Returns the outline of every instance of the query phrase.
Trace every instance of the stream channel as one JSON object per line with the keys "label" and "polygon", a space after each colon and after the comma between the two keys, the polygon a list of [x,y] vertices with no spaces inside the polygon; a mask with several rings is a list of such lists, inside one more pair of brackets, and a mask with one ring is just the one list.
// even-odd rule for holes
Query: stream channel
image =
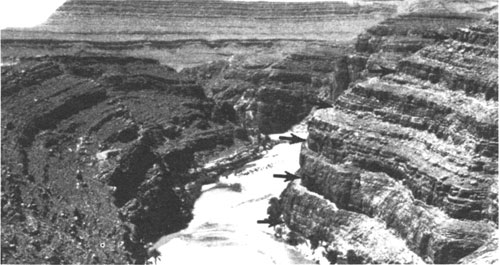
{"label": "stream channel", "polygon": [[[288,245],[275,236],[275,230],[265,224],[257,224],[257,220],[267,218],[267,211],[269,199],[273,197],[278,197],[287,184],[281,179],[273,178],[273,174],[283,174],[285,170],[293,173],[299,169],[299,156],[301,144],[280,143],[267,151],[263,158],[250,162],[241,169],[231,174],[227,178],[221,177],[219,182],[203,186],[201,196],[195,203],[193,213],[194,217],[186,229],[179,232],[162,237],[155,245],[161,254],[157,260],[150,259],[151,264],[288,264],[312,264],[311,260],[307,259],[295,247]],[[298,126],[293,129],[293,133],[301,137],[307,137],[304,126]],[[281,135],[291,135],[289,133],[270,135],[271,139],[277,139]]]}

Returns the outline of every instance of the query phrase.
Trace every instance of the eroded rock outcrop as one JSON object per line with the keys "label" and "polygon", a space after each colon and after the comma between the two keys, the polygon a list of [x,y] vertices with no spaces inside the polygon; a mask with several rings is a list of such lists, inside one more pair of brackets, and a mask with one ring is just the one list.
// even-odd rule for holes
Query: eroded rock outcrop
{"label": "eroded rock outcrop", "polygon": [[[65,2],[44,24],[28,29],[19,30],[13,29],[3,30],[3,36],[14,39],[36,39],[90,41],[106,42],[110,40],[117,42],[140,40],[155,41],[164,41],[192,39],[202,40],[227,39],[239,40],[250,39],[272,39],[347,40],[354,39],[358,31],[362,31],[367,24],[374,24],[381,19],[377,16],[389,15],[396,12],[397,7],[382,1],[365,1],[365,5],[351,5],[345,2],[329,1],[313,3],[282,2],[226,1],[217,0],[205,1],[176,1],[166,0],[149,2],[130,0],[111,1],[95,0],[71,0]],[[344,21],[353,21],[359,25],[354,26]],[[301,29],[297,31],[297,25],[302,22]],[[83,20],[87,26],[82,27]],[[108,23],[103,23],[104,17]]]}
{"label": "eroded rock outcrop", "polygon": [[482,246],[471,254],[465,257],[458,261],[459,264],[494,264],[498,263],[498,256],[497,258],[498,250],[498,235],[496,235],[487,242]]}
{"label": "eroded rock outcrop", "polygon": [[[2,31],[2,60],[18,65],[2,66],[2,263],[142,263],[146,257],[145,244],[184,227],[191,217],[190,209],[202,183],[213,182],[214,177],[259,156],[259,148],[246,146],[247,135],[284,131],[315,109],[336,104],[336,109],[319,111],[310,125],[310,136],[302,154],[301,174],[306,188],[291,184],[283,194],[282,204],[287,225],[307,236],[345,247],[351,262],[454,262],[466,255],[460,262],[492,260],[490,253],[497,243],[490,238],[498,210],[496,183],[498,154],[497,139],[497,21],[465,27],[481,18],[475,13],[420,12],[392,18],[359,37],[355,55],[349,45],[332,44],[325,41],[349,41],[366,28],[395,12],[398,7],[385,1],[360,5],[332,2],[314,3],[247,3],[220,1],[109,1],[75,0],[66,2],[46,24],[30,29]],[[191,65],[199,65],[216,58],[229,58],[179,73],[155,60],[133,58],[128,55],[155,58],[178,69]],[[206,161],[231,148],[239,153],[205,166]],[[367,74],[383,76],[358,84],[341,96],[351,83]]]}
{"label": "eroded rock outcrop", "polygon": [[191,211],[199,186],[192,184],[203,177],[204,172],[191,172],[234,144],[245,145],[244,141],[235,138],[237,127],[229,120],[222,117],[213,120],[215,103],[206,97],[203,88],[191,80],[154,60],[86,54],[75,56],[40,57],[2,69],[2,184],[2,262],[47,263],[143,263],[146,258],[145,243],[156,241],[160,236],[183,229],[191,218]]}
{"label": "eroded rock outcrop", "polygon": [[311,51],[290,54],[282,57],[263,54],[240,56],[236,56],[228,62],[221,61],[183,71],[204,83],[207,94],[214,98],[220,110],[225,110],[226,115],[239,122],[243,127],[259,131],[266,134],[284,132],[293,125],[299,122],[310,113],[311,109],[328,107],[340,93],[346,90],[352,80],[359,78],[366,62],[366,58],[362,56],[346,56],[351,49],[341,46],[337,47],[333,46]]}
{"label": "eroded rock outcrop", "polygon": [[[446,30],[442,42],[412,50],[404,49],[406,53],[417,51],[403,59],[401,53],[392,58],[397,61],[382,67],[391,71],[356,84],[337,99],[333,108],[316,111],[309,124],[309,136],[301,151],[301,168],[298,173],[307,192],[291,191],[304,188],[288,188],[282,195],[285,222],[294,230],[307,235],[313,230],[329,229],[330,225],[311,224],[311,211],[319,213],[312,218],[329,218],[327,212],[333,207],[382,221],[389,230],[394,231],[410,250],[426,262],[443,263],[472,262],[477,258],[492,261],[490,252],[494,247],[493,237],[498,228],[498,115],[497,34],[498,21],[490,19],[456,30]],[[290,207],[315,193],[317,204],[308,209]],[[389,29],[384,23],[381,27],[387,30],[387,38],[377,38],[382,42],[399,35],[400,28],[391,23]],[[355,241],[350,243],[353,249],[361,242]],[[332,237],[324,240],[333,243],[338,239]],[[363,44],[365,36],[361,36],[359,44]],[[381,250],[375,247],[372,253]]]}
{"label": "eroded rock outcrop", "polygon": [[487,224],[450,218],[443,212],[434,207],[430,207],[422,201],[414,199],[410,190],[405,188],[403,184],[381,172],[373,172],[361,170],[357,167],[352,165],[334,165],[323,161],[310,154],[302,153],[301,157],[305,166],[301,168],[302,183],[308,190],[321,194],[340,208],[359,213],[384,221],[388,227],[394,229],[398,234],[405,241],[409,248],[424,259],[429,258],[436,263],[455,263],[462,252],[471,252],[484,244],[494,231],[493,226]]}
{"label": "eroded rock outcrop", "polygon": [[387,229],[384,223],[365,215],[337,208],[335,204],[293,182],[283,191],[281,205],[284,212],[283,216],[285,221],[290,228],[301,233],[306,237],[321,241],[334,242],[338,245],[348,245],[355,254],[357,263],[373,263],[424,264],[421,258],[407,248],[402,240],[397,237],[393,232]]}
{"label": "eroded rock outcrop", "polygon": [[[367,68],[368,72],[386,74],[395,72],[399,61],[421,49],[434,43],[451,38],[457,39],[461,36],[475,41],[482,42],[486,45],[489,40],[495,41],[495,36],[481,30],[476,30],[472,33],[465,29],[467,25],[473,24],[484,16],[484,10],[477,8],[471,12],[466,12],[458,7],[457,8],[447,7],[447,5],[460,4],[452,1],[432,1],[425,3],[426,1],[414,2],[415,6],[422,5],[419,7],[414,7],[411,12],[390,18],[375,26],[368,29],[366,33],[360,35],[356,44],[356,51],[363,53],[369,53]],[[495,2],[482,2],[482,4],[489,5],[495,10]],[[431,6],[436,5],[434,10]]]}

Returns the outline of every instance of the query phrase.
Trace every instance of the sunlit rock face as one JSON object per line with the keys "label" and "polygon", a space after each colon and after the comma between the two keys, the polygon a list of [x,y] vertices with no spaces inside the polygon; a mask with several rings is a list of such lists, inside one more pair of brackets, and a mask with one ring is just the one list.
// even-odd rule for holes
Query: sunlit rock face
{"label": "sunlit rock face", "polygon": [[[398,61],[385,68],[393,68],[390,72],[355,84],[338,98],[333,108],[317,110],[309,123],[309,136],[301,151],[301,169],[297,172],[302,178],[301,185],[307,189],[291,185],[282,195],[285,220],[290,227],[308,236],[326,236],[325,240],[334,245],[342,233],[331,229],[348,228],[350,224],[320,221],[344,212],[355,213],[369,219],[373,218],[384,223],[383,229],[394,231],[397,237],[405,242],[406,247],[426,262],[443,263],[470,262],[491,261],[496,242],[493,238],[498,226],[498,132],[497,19],[484,19],[471,25],[448,31],[443,35],[446,39],[424,47],[404,58],[399,54],[394,57]],[[373,259],[372,255],[387,246],[375,247],[368,254],[364,252],[369,240],[351,240],[348,244],[355,253],[367,260]],[[314,197],[317,204],[300,203],[308,200],[309,193],[324,197]],[[393,35],[399,35],[389,31],[386,38],[378,38],[383,43],[390,43]],[[354,223],[358,218],[344,217]],[[360,41],[366,41],[362,35]]]}
{"label": "sunlit rock face", "polygon": [[281,203],[284,211],[284,220],[290,228],[296,231],[300,231],[305,237],[328,242],[334,242],[339,245],[348,245],[350,250],[354,250],[359,259],[359,263],[376,263],[419,264],[424,264],[421,258],[411,251],[405,246],[404,242],[391,231],[387,229],[385,224],[378,220],[359,213],[342,209],[338,209],[335,204],[316,193],[309,191],[302,186],[296,183],[292,183],[282,192],[282,199]]}
{"label": "sunlit rock face", "polygon": [[[473,30],[474,34],[465,29],[468,25],[473,24],[486,15],[494,18],[497,9],[496,3],[489,1],[470,2],[466,4],[452,1],[417,1],[410,4],[403,14],[387,19],[375,26],[371,27],[364,33],[358,36],[358,40],[355,46],[358,52],[369,53],[367,68],[368,72],[388,74],[395,71],[400,60],[431,44],[448,39],[458,39],[462,42],[468,43],[477,41],[487,46],[489,41],[496,42],[496,36],[489,34],[489,30],[484,31],[480,29]],[[484,24],[482,27],[491,27]],[[467,42],[464,38],[470,39]]]}
{"label": "sunlit rock face", "polygon": [[[257,39],[301,39],[339,41],[352,39],[368,25],[380,20],[379,16],[384,16],[396,12],[397,6],[393,4],[387,4],[382,1],[370,1],[362,5],[353,5],[340,1],[326,1],[313,3],[261,2],[215,1],[174,1],[170,0],[150,1],[123,0],[115,1],[85,0],[71,0],[64,3],[43,25],[19,32],[5,31],[9,37],[14,35],[18,38],[93,41],[131,41],[144,40],[148,41],[203,40],[230,39],[234,40]],[[84,20],[86,25],[80,24]]]}

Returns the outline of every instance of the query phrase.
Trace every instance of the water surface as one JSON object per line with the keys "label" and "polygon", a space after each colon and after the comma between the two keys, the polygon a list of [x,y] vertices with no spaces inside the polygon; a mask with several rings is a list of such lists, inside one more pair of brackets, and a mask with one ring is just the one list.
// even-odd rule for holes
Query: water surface
{"label": "water surface", "polygon": [[312,262],[303,257],[297,250],[275,238],[274,229],[255,222],[259,219],[264,219],[267,215],[268,200],[272,197],[278,197],[287,184],[281,179],[272,178],[273,173],[294,172],[299,168],[299,160],[300,144],[291,145],[284,143],[276,146],[262,158],[247,165],[243,171],[230,175],[227,179],[222,177],[219,183],[203,186],[204,191],[194,206],[194,218],[186,229],[163,238],[156,244],[163,244],[158,248],[162,255],[156,264],[193,264],[197,263],[210,264],[304,264]]}

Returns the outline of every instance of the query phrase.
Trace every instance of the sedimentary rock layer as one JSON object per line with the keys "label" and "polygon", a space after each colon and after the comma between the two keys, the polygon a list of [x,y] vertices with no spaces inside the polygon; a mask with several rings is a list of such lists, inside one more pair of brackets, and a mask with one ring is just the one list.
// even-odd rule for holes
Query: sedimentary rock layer
{"label": "sedimentary rock layer", "polygon": [[[445,142],[432,135],[379,120],[370,115],[359,118],[356,115],[330,111],[317,111],[318,118],[312,119],[310,127],[310,135],[308,139],[308,149],[328,159],[333,163],[353,162],[359,167],[372,171],[380,171],[386,173],[395,179],[405,181],[406,186],[412,190],[415,197],[430,204],[440,206],[452,217],[474,219],[490,218],[495,219],[497,212],[495,208],[496,202],[490,199],[496,197],[496,172],[495,161],[485,157],[481,159],[474,159],[470,152],[474,150],[474,146],[462,145],[458,148]],[[481,169],[475,167],[474,164],[481,164]]]}
{"label": "sedimentary rock layer", "polygon": [[338,244],[348,244],[359,258],[359,263],[373,263],[424,264],[421,258],[407,248],[402,240],[397,237],[393,232],[387,229],[384,223],[368,217],[365,215],[337,208],[334,203],[329,202],[317,194],[309,191],[297,183],[292,182],[283,192],[281,203],[284,214],[283,216],[285,221],[290,228],[301,233],[308,238],[316,238],[317,240],[330,242],[334,241]]}
{"label": "sedimentary rock layer", "polygon": [[384,16],[395,12],[396,6],[383,3],[361,5],[351,5],[341,2],[300,3],[217,1],[142,1],[126,0],[122,1],[72,0],[65,3],[41,26],[26,30],[7,30],[2,33],[3,37],[29,39],[58,39],[112,41],[148,40],[211,39],[286,39],[351,40],[369,24],[373,25],[381,19],[373,14]]}
{"label": "sedimentary rock layer", "polygon": [[259,54],[247,56],[235,56],[228,62],[220,61],[198,67],[184,70],[184,72],[197,79],[204,84],[207,94],[214,98],[221,109],[227,109],[226,114],[239,121],[244,127],[257,130],[263,133],[272,133],[283,132],[306,117],[312,108],[321,108],[328,107],[340,93],[346,89],[352,80],[358,78],[366,61],[364,57],[350,56],[344,55],[350,51],[349,47],[335,45],[325,46],[320,49],[311,51],[295,52],[285,56],[274,56],[267,54]]}
{"label": "sedimentary rock layer", "polygon": [[[77,0],[66,2],[45,24],[31,29],[2,31],[2,61],[13,65],[2,67],[2,263],[143,263],[146,257],[145,244],[183,227],[190,218],[192,205],[202,183],[213,181],[213,176],[258,156],[255,147],[237,148],[233,145],[246,145],[247,135],[281,132],[307,115],[311,109],[337,104],[336,110],[320,111],[311,123],[309,140],[302,153],[302,176],[308,188],[324,195],[328,200],[293,183],[283,195],[284,219],[293,228],[309,236],[331,241],[341,240],[354,254],[358,262],[419,263],[423,261],[452,262],[470,253],[462,262],[488,258],[488,252],[497,244],[494,239],[472,252],[488,239],[493,225],[483,220],[497,221],[496,166],[498,153],[497,124],[497,25],[495,21],[464,27],[480,18],[476,11],[489,12],[488,1],[480,1],[485,10],[469,9],[467,15],[447,11],[450,1],[433,1],[422,4],[429,11],[441,4],[445,10],[404,15],[388,20],[359,37],[355,53],[344,43],[397,10],[397,6],[407,1],[362,1],[362,6],[328,1],[314,4],[242,3],[219,1],[115,1]],[[220,162],[221,168],[202,166],[215,154],[228,149],[245,151]],[[178,73],[156,60],[133,58],[125,55],[155,58],[178,69],[222,58],[229,59]],[[339,98],[341,92],[366,74],[386,76],[360,83]],[[402,212],[386,210],[383,205],[402,205]],[[322,178],[319,169],[339,173]],[[350,186],[333,193],[324,182],[336,188]],[[91,50],[109,55],[90,54]],[[411,218],[412,226],[403,225]],[[299,46],[307,51],[297,52]]]}
{"label": "sedimentary rock layer", "polygon": [[[156,241],[160,236],[183,229],[191,217],[191,208],[197,195],[196,186],[192,182],[203,177],[203,173],[191,174],[192,169],[197,168],[218,152],[234,145],[236,126],[226,119],[215,114],[214,102],[207,98],[202,87],[168,67],[159,65],[156,60],[94,55],[46,57],[24,61],[14,66],[2,68],[2,262],[43,263],[125,263],[130,262],[143,263],[146,258],[145,243]],[[188,190],[187,183],[196,190]]]}
{"label": "sedimentary rock layer", "polygon": [[[398,63],[402,58],[410,55],[423,48],[436,42],[450,38],[457,39],[461,42],[468,42],[466,39],[487,45],[489,41],[495,42],[496,37],[491,30],[482,31],[481,28],[486,27],[485,29],[491,28],[491,26],[480,26],[475,30],[466,29],[466,26],[475,23],[484,16],[485,9],[476,8],[476,12],[465,12],[457,8],[446,7],[447,3],[453,5],[453,1],[429,1],[416,11],[388,19],[377,25],[367,30],[367,32],[360,35],[356,44],[356,50],[360,52],[366,52],[371,53],[368,60],[367,69],[371,72],[380,72],[386,70],[395,71]],[[496,2],[481,1],[481,3],[473,3],[491,5],[495,10]],[[440,7],[432,9],[434,4]],[[454,56],[461,56],[460,52]],[[463,62],[463,58],[458,60]],[[447,59],[447,64],[451,61]]]}
{"label": "sedimentary rock layer", "polygon": [[[315,211],[322,213],[328,203],[334,203],[338,208],[382,221],[403,240],[408,248],[427,262],[443,263],[469,262],[482,259],[491,261],[491,251],[495,245],[493,237],[498,225],[498,117],[497,34],[498,21],[489,19],[467,27],[444,31],[443,40],[423,48],[405,57],[400,51],[384,50],[378,46],[372,50],[382,49],[385,54],[381,58],[391,58],[397,61],[379,68],[388,72],[356,84],[337,98],[334,107],[316,111],[309,124],[309,136],[301,151],[301,168],[298,173],[302,178],[302,184],[308,191],[324,197],[325,203]],[[282,194],[285,221],[299,232],[306,234],[315,229],[325,229],[327,225],[312,224],[305,220],[308,215],[307,210],[289,208],[289,201],[300,201],[309,196],[302,192],[289,192],[290,188]],[[395,25],[397,21],[406,21],[409,17],[402,17],[381,26],[375,33],[380,41],[390,43],[393,36],[405,36],[407,29]],[[464,20],[463,16],[438,19]],[[365,43],[365,36],[361,36],[359,44]],[[366,66],[374,61],[371,55]],[[396,56],[387,57],[390,52]]]}
{"label": "sedimentary rock layer", "polygon": [[484,223],[453,219],[434,207],[429,206],[419,200],[415,200],[410,190],[405,188],[403,184],[382,172],[373,172],[361,170],[357,167],[352,165],[333,165],[317,158],[313,152],[302,150],[301,159],[304,165],[301,167],[302,183],[308,190],[321,194],[340,208],[359,213],[384,221],[388,227],[394,229],[406,243],[410,249],[423,258],[429,258],[436,263],[455,263],[463,252],[471,252],[484,244],[494,230],[491,225]]}

